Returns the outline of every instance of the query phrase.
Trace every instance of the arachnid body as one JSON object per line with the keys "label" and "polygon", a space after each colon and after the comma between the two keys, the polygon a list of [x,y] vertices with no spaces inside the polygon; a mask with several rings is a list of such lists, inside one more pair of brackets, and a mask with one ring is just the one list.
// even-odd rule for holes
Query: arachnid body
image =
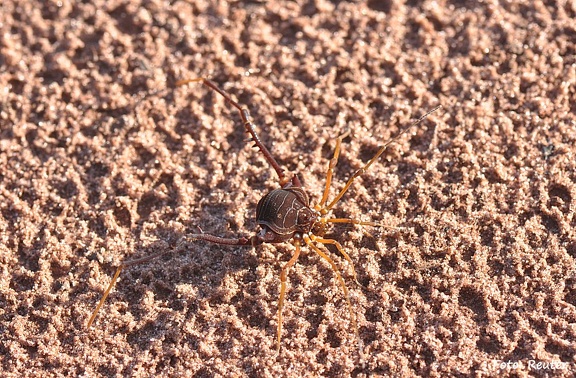
{"label": "arachnid body", "polygon": [[[285,298],[288,270],[296,263],[303,245],[307,245],[324,260],[329,263],[343,291],[356,337],[360,340],[357,323],[346,284],[333,260],[321,245],[333,245],[351,265],[355,280],[356,275],[351,258],[338,241],[324,237],[331,223],[343,223],[373,226],[380,226],[376,223],[344,218],[336,218],[330,217],[331,210],[347,191],[355,179],[366,171],[382,154],[389,145],[412,127],[420,122],[439,106],[430,111],[409,126],[400,131],[397,135],[382,145],[374,156],[351,176],[345,185],[329,203],[328,199],[333,172],[339,156],[341,143],[346,134],[337,138],[333,156],[329,163],[326,175],[326,182],[321,200],[315,205],[311,207],[309,198],[296,174],[287,175],[258,137],[248,111],[208,79],[200,78],[180,81],[176,85],[182,85],[193,82],[200,82],[224,97],[227,102],[239,111],[246,131],[255,145],[278,175],[280,187],[264,195],[256,207],[256,221],[261,230],[253,236],[243,236],[236,238],[224,238],[204,233],[187,235],[184,241],[201,240],[217,244],[243,246],[257,246],[264,243],[279,243],[291,241],[295,248],[293,255],[281,270],[277,333],[277,351],[279,351],[282,331],[282,310]],[[156,254],[138,259],[122,262],[88,322],[88,328],[93,324],[97,314],[114,285],[123,268],[145,262],[171,251],[167,250]]]}

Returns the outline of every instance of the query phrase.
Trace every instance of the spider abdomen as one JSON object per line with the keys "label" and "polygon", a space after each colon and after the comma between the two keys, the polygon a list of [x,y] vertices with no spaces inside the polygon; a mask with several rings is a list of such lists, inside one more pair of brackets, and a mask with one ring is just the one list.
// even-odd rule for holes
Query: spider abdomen
{"label": "spider abdomen", "polygon": [[270,230],[277,235],[276,241],[278,242],[290,239],[296,233],[306,233],[310,232],[312,225],[318,216],[315,211],[309,207],[309,198],[301,187],[290,187],[273,190],[267,194],[259,201],[256,211],[256,220],[259,225]]}

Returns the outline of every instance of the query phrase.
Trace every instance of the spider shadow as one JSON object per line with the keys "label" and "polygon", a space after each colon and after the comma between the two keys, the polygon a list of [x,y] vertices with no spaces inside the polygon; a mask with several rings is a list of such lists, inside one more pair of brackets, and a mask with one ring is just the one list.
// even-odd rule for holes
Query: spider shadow
{"label": "spider shadow", "polygon": [[[173,230],[165,229],[160,232],[164,238],[147,246],[137,246],[135,255],[127,257],[126,261],[137,258],[168,251],[164,254],[144,263],[129,266],[123,269],[111,295],[106,301],[104,307],[120,303],[118,312],[122,314],[130,314],[137,326],[127,324],[118,331],[127,335],[127,341],[142,350],[148,350],[154,340],[163,339],[167,343],[177,345],[184,339],[194,344],[202,340],[183,332],[183,324],[193,322],[199,334],[205,334],[214,326],[227,330],[229,326],[227,316],[210,316],[214,311],[218,312],[218,308],[229,306],[242,309],[238,311],[241,322],[253,327],[267,328],[263,322],[254,323],[249,320],[266,318],[265,311],[257,301],[250,299],[257,296],[257,280],[254,272],[259,262],[257,255],[250,247],[218,245],[194,241],[185,243],[179,248],[174,247],[178,240],[182,240],[185,234]],[[228,275],[238,277],[239,293],[231,294],[226,284]],[[114,271],[114,267],[108,266],[104,268],[111,275]],[[247,298],[250,302],[250,306],[244,303]],[[106,316],[102,309],[101,320]],[[248,295],[244,295],[244,290],[249,291]],[[206,312],[206,306],[212,309]]]}

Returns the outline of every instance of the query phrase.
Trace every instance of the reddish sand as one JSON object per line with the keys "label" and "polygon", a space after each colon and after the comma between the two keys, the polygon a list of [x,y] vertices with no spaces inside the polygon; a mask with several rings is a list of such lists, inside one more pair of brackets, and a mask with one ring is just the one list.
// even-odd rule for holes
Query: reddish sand
{"label": "reddish sand", "polygon": [[[380,1],[248,1],[213,6],[211,1],[1,1],[0,8],[0,372],[3,377],[96,376],[294,377],[401,376],[572,376],[576,370],[576,4],[572,2]],[[361,286],[354,283],[351,268],[334,247],[328,249],[348,285],[363,347],[362,364],[345,297],[330,266],[307,247],[290,273],[281,352],[275,355],[279,272],[295,250],[290,243],[256,247],[228,247],[193,241],[171,254],[125,270],[90,330],[85,325],[120,261],[171,249],[184,234],[203,232],[230,237],[258,232],[254,218],[257,201],[278,184],[276,175],[256,149],[251,148],[237,112],[207,88],[195,83],[175,88],[178,79],[208,76],[251,111],[260,137],[286,171],[298,173],[314,204],[320,199],[336,137],[349,130],[335,173],[332,195],[385,141],[437,104],[444,106],[392,145],[370,169],[356,181],[335,208],[334,215],[384,223],[387,227],[336,226],[328,236],[339,241],[353,260]]]}

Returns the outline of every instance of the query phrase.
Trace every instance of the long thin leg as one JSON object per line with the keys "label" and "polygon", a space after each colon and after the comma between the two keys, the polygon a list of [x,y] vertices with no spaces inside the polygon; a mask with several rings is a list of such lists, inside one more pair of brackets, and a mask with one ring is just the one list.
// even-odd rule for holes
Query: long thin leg
{"label": "long thin leg", "polygon": [[367,221],[362,221],[357,219],[351,218],[329,218],[325,221],[331,223],[343,223],[359,225],[367,226],[380,227],[386,227],[386,226],[382,224],[377,222]]}
{"label": "long thin leg", "polygon": [[96,308],[93,312],[88,322],[87,327],[88,328],[90,328],[103,304],[111,291],[116,282],[118,278],[120,273],[124,267],[124,265],[120,265],[117,269],[108,287],[104,293],[98,304]]}
{"label": "long thin leg", "polygon": [[333,200],[324,208],[326,212],[331,209],[341,198],[346,192],[349,188],[354,180],[358,177],[362,175],[383,153],[391,143],[395,142],[398,138],[404,134],[413,127],[420,123],[427,117],[432,113],[441,107],[441,104],[426,113],[421,117],[410,125],[402,130],[395,136],[384,144],[378,151],[363,167],[359,169],[352,175],[343,188]]}
{"label": "long thin leg", "polygon": [[92,314],[87,324],[88,329],[92,325],[99,311],[115,284],[122,270],[127,267],[143,263],[179,249],[188,241],[201,240],[217,244],[228,245],[254,245],[259,244],[258,238],[254,237],[249,238],[245,237],[237,238],[223,238],[208,234],[190,234],[185,236],[180,240],[175,248],[171,249],[167,249],[151,255],[135,259],[122,262],[117,269],[113,278]]}
{"label": "long thin leg", "polygon": [[313,242],[314,241],[327,245],[326,244],[334,245],[342,255],[348,262],[350,265],[352,269],[353,275],[355,281],[358,285],[363,286],[357,281],[357,276],[354,265],[350,257],[339,242],[335,240],[316,237],[315,235],[311,235],[310,238]]}
{"label": "long thin leg", "polygon": [[326,179],[325,188],[321,200],[315,207],[316,210],[320,211],[322,215],[326,215],[327,210],[323,209],[326,202],[328,198],[333,175],[333,171],[338,161],[342,140],[350,134],[349,131],[344,134],[338,137],[337,139],[333,157],[330,161],[328,167],[326,175]]}
{"label": "long thin leg", "polygon": [[194,82],[200,82],[218,93],[231,105],[239,111],[246,130],[250,135],[252,140],[268,162],[276,172],[279,178],[280,183],[283,188],[291,179],[296,186],[302,186],[296,175],[290,178],[285,175],[283,170],[266,147],[261,141],[255,130],[249,111],[231,98],[229,94],[217,87],[215,83],[205,78],[196,78],[194,79],[185,79],[176,82],[176,86],[179,86]]}
{"label": "long thin leg", "polygon": [[359,225],[366,226],[379,227],[386,228],[392,230],[396,230],[399,228],[397,227],[391,227],[381,223],[369,221],[363,221],[351,218],[329,218],[325,221],[331,223],[342,223]]}
{"label": "long thin leg", "polygon": [[355,316],[353,311],[348,289],[342,277],[338,268],[334,262],[330,257],[314,244],[311,238],[307,236],[304,236],[304,240],[308,246],[312,248],[317,254],[331,265],[333,271],[336,276],[343,291],[345,296],[351,319],[352,324],[357,338],[360,340],[359,333]]}
{"label": "long thin leg", "polygon": [[[344,280],[341,275],[339,270],[333,260],[325,253],[321,249],[314,245],[312,240],[308,236],[304,236],[304,240],[308,246],[310,246],[317,254],[331,265],[333,271],[337,278],[344,293],[347,304],[349,311],[351,320],[354,330],[356,338],[358,343],[358,347],[360,363],[364,366],[365,360],[363,350],[363,342],[360,336],[356,318],[352,306],[348,290]],[[348,254],[343,253],[345,257]],[[339,250],[342,252],[344,250]]]}
{"label": "long thin leg", "polygon": [[296,239],[295,244],[296,250],[294,254],[290,260],[286,263],[281,272],[280,278],[281,284],[278,306],[278,314],[277,337],[277,348],[276,352],[279,353],[280,349],[280,345],[282,329],[283,318],[282,313],[285,297],[287,276],[290,268],[294,265],[298,258],[301,250],[300,241]]}

